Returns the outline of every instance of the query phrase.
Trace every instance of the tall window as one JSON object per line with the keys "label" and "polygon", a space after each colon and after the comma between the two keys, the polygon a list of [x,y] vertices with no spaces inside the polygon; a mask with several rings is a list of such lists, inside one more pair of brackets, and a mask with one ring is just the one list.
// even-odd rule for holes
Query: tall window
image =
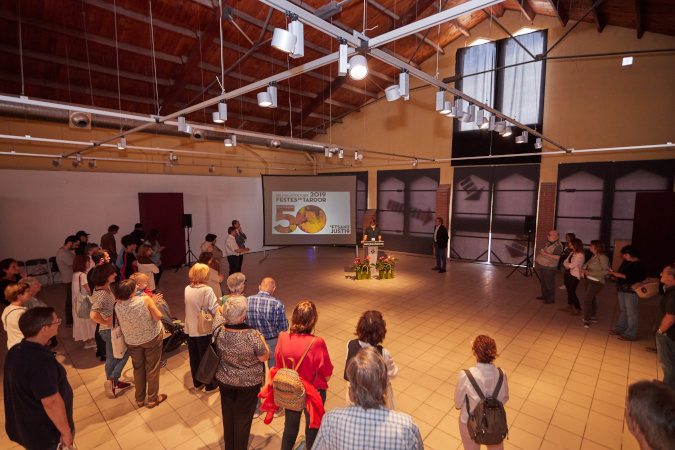
{"label": "tall window", "polygon": [[[523,46],[533,55],[543,54],[546,48],[547,30],[542,30],[519,36],[457,50],[456,73],[462,77],[455,83],[458,89],[468,95],[492,107],[523,124],[542,132],[545,65],[543,61],[531,62],[533,59]],[[512,158],[499,158],[499,155],[538,152],[533,147],[535,137],[530,135],[528,143],[515,144],[515,136],[503,137],[492,131],[478,129],[474,122],[465,123],[455,119],[453,131],[453,157],[484,156],[494,156],[494,158],[464,161],[453,161],[453,165],[469,165],[518,164],[528,162],[540,162],[540,155]],[[514,135],[520,133],[514,128]]]}

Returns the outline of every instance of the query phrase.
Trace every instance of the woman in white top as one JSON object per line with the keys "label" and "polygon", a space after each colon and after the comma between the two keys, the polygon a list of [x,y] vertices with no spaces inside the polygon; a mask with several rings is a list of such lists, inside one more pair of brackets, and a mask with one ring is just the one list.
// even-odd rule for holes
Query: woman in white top
{"label": "woman in white top", "polygon": [[73,324],[73,339],[76,341],[85,341],[84,348],[96,348],[94,337],[96,329],[96,324],[89,318],[79,318],[77,315],[75,300],[79,294],[86,295],[91,295],[91,290],[87,283],[87,269],[89,265],[89,259],[87,255],[76,255],[73,264],[72,293],[73,303],[72,301]]}
{"label": "woman in white top", "polygon": [[[209,274],[209,266],[197,262],[189,271],[190,284],[185,289],[185,323],[184,332],[188,335],[187,340],[190,364],[194,387],[199,390],[205,385],[195,378],[201,359],[211,343],[212,331],[206,334],[198,333],[198,317],[201,311],[215,315],[216,312],[222,311],[212,288],[207,285]],[[206,386],[206,392],[211,393],[219,389],[215,380],[210,384]]]}
{"label": "woman in white top", "polygon": [[575,238],[570,241],[569,246],[571,252],[567,258],[562,262],[565,269],[564,278],[564,284],[566,288],[568,296],[568,304],[566,308],[561,308],[562,311],[570,312],[574,316],[580,315],[581,308],[579,300],[577,296],[576,291],[580,281],[583,276],[582,271],[582,267],[585,261],[585,254],[583,244],[581,240]]}
{"label": "woman in white top", "polygon": [[356,328],[357,339],[352,340],[347,343],[347,356],[345,366],[344,378],[347,380],[346,397],[346,402],[347,406],[354,405],[349,396],[350,384],[347,375],[346,367],[348,366],[349,362],[358,352],[362,348],[372,347],[376,348],[384,360],[387,368],[387,388],[385,394],[385,407],[395,412],[396,408],[391,382],[398,375],[398,369],[389,351],[380,345],[383,341],[386,335],[386,323],[380,311],[370,310],[364,313],[360,318]]}
{"label": "woman in white top", "polygon": [[147,287],[149,290],[154,292],[156,288],[155,278],[155,274],[159,274],[159,268],[152,260],[153,251],[151,246],[147,244],[142,244],[137,251],[137,255],[138,271],[148,276],[148,280]]}
{"label": "woman in white top", "polygon": [[[507,378],[504,373],[502,384],[498,393],[494,392],[499,379],[499,371],[492,362],[498,355],[495,341],[487,335],[479,335],[472,343],[472,351],[477,361],[476,366],[469,369],[470,372],[484,395],[493,397],[505,404],[509,399]],[[480,399],[464,371],[459,374],[456,386],[455,395],[455,408],[461,410],[459,418],[459,429],[463,444],[465,450],[477,450],[481,447],[470,438],[467,424],[469,417],[468,409],[473,412]],[[497,445],[486,446],[491,449],[503,449],[503,442]]]}
{"label": "woman in white top", "polygon": [[30,286],[25,283],[12,283],[7,286],[4,291],[4,295],[6,299],[10,304],[4,310],[2,314],[2,322],[8,338],[7,343],[8,349],[22,341],[23,335],[18,325],[19,319],[24,313],[26,309],[24,305],[30,299],[31,295]]}

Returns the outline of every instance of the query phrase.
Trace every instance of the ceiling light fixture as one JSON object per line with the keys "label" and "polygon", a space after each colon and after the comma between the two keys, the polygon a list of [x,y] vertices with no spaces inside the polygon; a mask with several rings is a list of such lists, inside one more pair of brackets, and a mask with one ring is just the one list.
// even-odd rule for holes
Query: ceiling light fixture
{"label": "ceiling light fixture", "polygon": [[324,147],[324,157],[330,157],[330,151],[329,147]]}
{"label": "ceiling light fixture", "polygon": [[452,112],[452,101],[445,101],[444,104],[443,108],[439,111],[441,115],[446,115]]}
{"label": "ceiling light fixture", "polygon": [[178,163],[178,157],[173,155],[173,152],[169,152],[169,159],[170,163]]}
{"label": "ceiling light fixture", "polygon": [[182,132],[186,132],[187,125],[186,124],[186,120],[184,115],[180,115],[177,120],[178,122],[177,129]]}
{"label": "ceiling light fixture", "polygon": [[500,122],[496,122],[494,126],[494,131],[500,133],[498,134],[503,134],[506,128],[506,122],[504,121],[498,121]]}
{"label": "ceiling light fixture", "polygon": [[385,89],[385,94],[387,101],[391,102],[394,101],[398,100],[401,96],[400,91],[400,85],[392,85]]}
{"label": "ceiling light fixture", "polygon": [[507,137],[511,135],[512,134],[512,130],[510,126],[505,121],[505,124],[503,132],[499,133],[504,137]]}
{"label": "ceiling light fixture", "polygon": [[542,137],[541,139],[540,137],[536,139],[534,146],[535,149],[541,149],[543,145],[542,144]]}
{"label": "ceiling light fixture", "polygon": [[409,74],[407,69],[402,69],[399,75],[399,94],[404,98],[404,102],[409,100]]}
{"label": "ceiling light fixture", "polygon": [[470,104],[466,112],[462,117],[462,122],[466,122],[465,123],[473,121],[475,112],[475,106]]}
{"label": "ceiling light fixture", "polygon": [[521,135],[516,137],[514,141],[518,144],[526,143],[528,140],[528,133],[527,131],[523,131]]}
{"label": "ceiling light fixture", "polygon": [[95,168],[97,167],[97,163],[95,158],[94,160],[93,160],[89,162],[88,163],[89,168]]}
{"label": "ceiling light fixture", "polygon": [[358,154],[358,155],[357,157],[355,153],[355,159],[359,161],[363,160],[363,154]]}
{"label": "ceiling light fixture", "polygon": [[462,118],[464,114],[463,107],[463,101],[461,98],[457,98],[455,102],[455,107],[453,111],[454,115],[457,119],[461,119]]}
{"label": "ceiling light fixture", "polygon": [[257,94],[258,104],[262,107],[277,108],[277,89],[275,86],[275,82],[271,82],[267,88],[266,92],[261,92]]}
{"label": "ceiling light fixture", "polygon": [[445,89],[441,88],[440,89],[436,94],[436,102],[435,107],[437,112],[439,112],[443,110],[445,106],[446,101],[445,98]]}
{"label": "ceiling light fixture", "polygon": [[298,20],[298,16],[291,12],[286,12],[286,16],[292,19],[288,26],[288,31],[278,28],[274,29],[271,46],[287,54],[292,58],[300,58],[304,56],[304,25]]}
{"label": "ceiling light fixture", "polygon": [[345,158],[344,157],[344,153],[343,149],[340,149],[338,154],[338,158],[341,159]]}
{"label": "ceiling light fixture", "polygon": [[418,165],[418,160],[419,159],[415,158],[412,164],[413,167],[417,167]]}
{"label": "ceiling light fixture", "polygon": [[230,147],[233,146],[232,139],[228,138],[225,138],[224,140],[224,144],[226,147]]}
{"label": "ceiling light fixture", "polygon": [[53,165],[54,166],[56,167],[61,166],[62,160],[60,156],[59,158],[52,161]]}
{"label": "ceiling light fixture", "polygon": [[487,128],[489,131],[493,131],[495,130],[496,122],[496,116],[491,116],[489,119],[489,123]]}
{"label": "ceiling light fixture", "polygon": [[122,150],[126,149],[126,138],[121,136],[120,141],[117,145],[118,150]]}
{"label": "ceiling light fixture", "polygon": [[72,162],[73,167],[77,167],[81,166],[82,162],[82,158],[80,154],[81,153],[77,153],[76,160]]}
{"label": "ceiling light fixture", "polygon": [[353,56],[349,61],[349,74],[352,79],[357,80],[362,80],[367,77],[368,72],[368,68],[366,56],[359,54]]}
{"label": "ceiling light fixture", "polygon": [[221,100],[218,104],[218,111],[216,111],[212,113],[213,121],[215,123],[224,123],[227,119],[227,105],[225,102],[225,100]]}
{"label": "ceiling light fixture", "polygon": [[208,170],[209,170],[210,173],[213,173],[215,170],[215,166],[213,165],[211,165]]}
{"label": "ceiling light fixture", "polygon": [[339,48],[338,73],[339,76],[344,76],[348,73],[349,66],[347,58],[348,52],[348,47],[345,39],[341,38],[338,38],[338,42],[340,43]]}

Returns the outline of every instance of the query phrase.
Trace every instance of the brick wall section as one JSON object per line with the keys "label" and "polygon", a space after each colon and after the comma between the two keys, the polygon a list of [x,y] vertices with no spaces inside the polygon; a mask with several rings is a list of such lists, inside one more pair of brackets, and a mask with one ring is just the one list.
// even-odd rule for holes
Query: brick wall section
{"label": "brick wall section", "polygon": [[443,218],[445,227],[448,228],[450,207],[449,203],[451,195],[452,184],[441,184],[438,188],[436,194],[436,212],[435,216]]}
{"label": "brick wall section", "polygon": [[536,235],[536,249],[541,248],[547,241],[547,235],[550,230],[554,229],[555,217],[555,206],[557,190],[557,183],[553,182],[545,182],[540,184],[539,201]]}
{"label": "brick wall section", "polygon": [[372,219],[377,219],[377,209],[369,209],[365,211],[363,218],[363,227],[364,231],[369,226]]}

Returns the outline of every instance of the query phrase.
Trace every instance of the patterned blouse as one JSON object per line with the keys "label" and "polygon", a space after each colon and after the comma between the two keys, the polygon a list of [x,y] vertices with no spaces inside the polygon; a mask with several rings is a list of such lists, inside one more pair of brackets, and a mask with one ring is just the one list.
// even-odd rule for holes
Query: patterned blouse
{"label": "patterned blouse", "polygon": [[214,319],[214,339],[216,346],[216,353],[221,358],[216,374],[216,380],[221,384],[236,387],[249,387],[262,384],[264,380],[264,363],[257,359],[268,351],[260,333],[254,329],[245,329],[241,331],[231,331],[222,327],[222,315],[217,314]]}
{"label": "patterned blouse", "polygon": [[154,321],[150,312],[145,305],[144,300],[145,296],[134,296],[129,300],[116,303],[115,310],[117,316],[124,336],[124,340],[127,345],[140,345],[148,342],[155,338],[162,330],[162,326],[161,321]]}
{"label": "patterned blouse", "polygon": [[[96,289],[92,295],[92,305],[91,312],[97,312],[105,319],[112,316],[115,299],[113,295],[108,291],[104,289]],[[100,325],[99,330],[104,330],[111,329],[113,325]]]}

